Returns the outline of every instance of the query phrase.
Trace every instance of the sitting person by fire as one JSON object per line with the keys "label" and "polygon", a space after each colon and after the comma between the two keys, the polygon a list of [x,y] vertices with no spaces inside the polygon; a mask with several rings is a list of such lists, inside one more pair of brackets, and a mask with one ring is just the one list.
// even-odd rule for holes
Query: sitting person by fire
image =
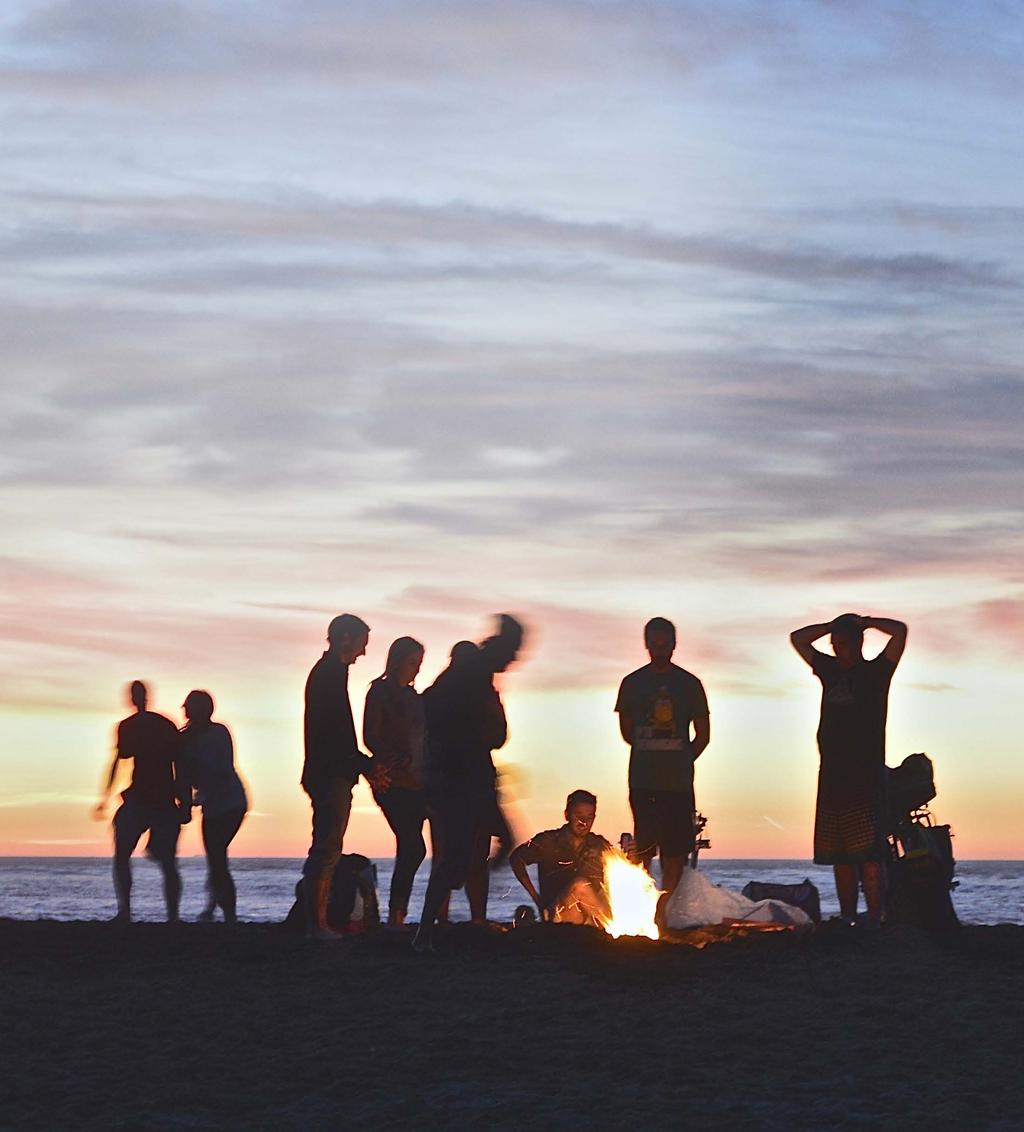
{"label": "sitting person by fire", "polygon": [[[612,847],[605,838],[591,832],[596,816],[597,797],[590,792],[580,789],[568,794],[565,812],[566,824],[560,828],[539,833],[512,852],[509,862],[514,874],[536,905],[542,919],[546,921],[600,926],[610,918],[611,911],[604,885],[604,856]],[[539,888],[535,886],[529,872],[530,865],[537,865]]]}

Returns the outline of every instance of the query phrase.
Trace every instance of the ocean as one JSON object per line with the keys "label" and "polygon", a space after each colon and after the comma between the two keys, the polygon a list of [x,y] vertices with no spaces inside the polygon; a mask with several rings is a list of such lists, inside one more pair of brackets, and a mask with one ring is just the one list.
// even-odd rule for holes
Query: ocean
{"label": "ocean", "polygon": [[[67,921],[109,919],[116,911],[109,860],[104,858],[0,857],[0,918]],[[961,921],[969,924],[1024,923],[1024,861],[960,861],[957,866],[954,906]],[[274,922],[283,920],[291,905],[302,859],[272,858],[236,858],[231,862],[238,892],[238,915],[243,921]],[[699,868],[712,882],[737,892],[750,880],[794,883],[810,877],[820,891],[823,918],[838,912],[830,869],[799,860],[720,860],[704,855]],[[138,855],[134,860],[133,915],[138,921],[164,919],[161,878],[158,866]],[[529,900],[506,867],[492,874],[488,913],[491,919],[509,921],[516,906]],[[179,859],[183,881],[182,918],[193,920],[204,905],[205,861],[201,856]],[[425,892],[429,861],[417,874],[410,907],[410,919],[417,920]],[[386,909],[393,860],[379,858],[376,862],[381,906]],[[451,905],[452,920],[470,918],[463,893],[454,893]]]}

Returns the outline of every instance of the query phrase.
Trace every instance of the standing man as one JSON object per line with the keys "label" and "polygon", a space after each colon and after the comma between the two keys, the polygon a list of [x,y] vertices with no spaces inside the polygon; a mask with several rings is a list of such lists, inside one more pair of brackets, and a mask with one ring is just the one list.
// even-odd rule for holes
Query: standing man
{"label": "standing man", "polygon": [[[886,855],[885,790],[885,731],[889,685],[907,643],[907,626],[898,620],[845,614],[828,623],[809,625],[790,634],[791,643],[822,683],[822,697],[817,738],[820,760],[814,836],[814,862],[833,865],[842,918],[852,925],[855,921],[858,901],[858,880],[863,886],[870,925],[881,922],[884,904],[884,862]],[[890,637],[882,651],[869,661],[862,653],[864,629],[876,629]],[[834,657],[813,647],[813,642],[829,634]]]}
{"label": "standing man", "polygon": [[189,823],[191,815],[191,792],[186,776],[179,772],[180,735],[173,722],[160,714],[147,710],[148,693],[145,684],[136,679],[129,687],[129,698],[136,711],[118,724],[115,753],[101,798],[93,813],[97,819],[104,820],[120,759],[133,759],[131,784],[122,794],[122,802],[113,819],[115,852],[113,871],[118,907],[116,921],[126,923],[131,921],[132,855],[143,833],[149,831],[148,853],[162,870],[168,923],[178,922],[181,882],[176,863],[176,851],[181,825]]}
{"label": "standing man", "polygon": [[660,853],[663,892],[670,895],[678,885],[687,857],[694,849],[694,763],[710,742],[710,724],[708,704],[702,683],[696,676],[671,662],[677,639],[674,625],[665,618],[654,617],[644,627],[644,642],[651,662],[626,676],[620,686],[616,705],[622,738],[630,745],[629,792],[637,851],[649,873],[655,853]]}
{"label": "standing man", "polygon": [[[507,737],[506,716],[493,678],[514,663],[523,642],[523,628],[516,619],[505,613],[498,617],[498,631],[475,649],[460,646],[452,650],[451,663],[423,695],[427,731],[426,778],[433,844],[430,876],[414,947],[420,954],[433,952],[433,927],[451,891],[463,887],[475,870],[481,890],[470,894],[474,918],[483,920],[486,913],[487,884],[486,857],[498,823],[499,805],[492,751],[504,745]],[[473,867],[475,854],[481,858],[482,879]]]}
{"label": "standing man", "polygon": [[327,907],[331,882],[350,817],[353,788],[362,772],[379,788],[386,786],[387,772],[377,771],[370,777],[371,760],[358,749],[348,690],[349,666],[366,653],[370,627],[356,615],[342,614],[330,621],[327,634],[328,648],[310,671],[305,688],[304,736],[305,754],[301,784],[312,803],[312,841],[303,869],[303,888],[308,938],[326,939],[340,938],[327,925]]}

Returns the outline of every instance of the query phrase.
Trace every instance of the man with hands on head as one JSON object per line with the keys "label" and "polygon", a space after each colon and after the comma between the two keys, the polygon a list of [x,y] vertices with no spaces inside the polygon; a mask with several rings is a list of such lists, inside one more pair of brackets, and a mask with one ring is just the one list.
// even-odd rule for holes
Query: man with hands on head
{"label": "man with hands on head", "polygon": [[[884,905],[884,862],[886,855],[885,782],[885,731],[890,681],[906,646],[907,625],[898,620],[847,613],[827,623],[809,625],[790,634],[791,643],[823,685],[817,740],[820,756],[814,837],[814,863],[833,865],[842,918],[850,924],[855,923],[859,881],[863,886],[870,925],[881,923]],[[882,651],[869,660],[863,656],[864,630],[877,630],[889,638]],[[814,642],[829,635],[834,656],[814,648]]]}

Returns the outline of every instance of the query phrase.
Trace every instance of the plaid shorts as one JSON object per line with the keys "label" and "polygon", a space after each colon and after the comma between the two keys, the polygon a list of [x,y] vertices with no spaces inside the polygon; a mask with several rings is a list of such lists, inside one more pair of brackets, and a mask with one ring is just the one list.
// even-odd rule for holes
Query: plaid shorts
{"label": "plaid shorts", "polygon": [[856,864],[885,859],[885,837],[880,800],[874,797],[862,795],[842,800],[825,800],[819,797],[815,820],[814,841],[814,863],[823,865]]}

